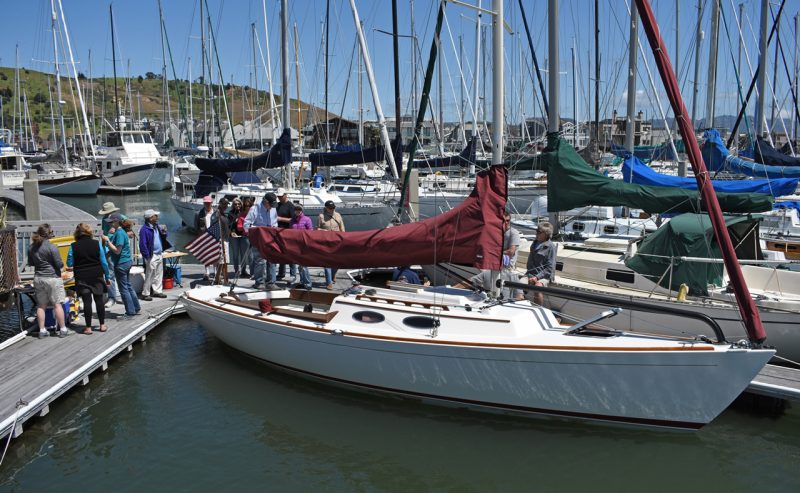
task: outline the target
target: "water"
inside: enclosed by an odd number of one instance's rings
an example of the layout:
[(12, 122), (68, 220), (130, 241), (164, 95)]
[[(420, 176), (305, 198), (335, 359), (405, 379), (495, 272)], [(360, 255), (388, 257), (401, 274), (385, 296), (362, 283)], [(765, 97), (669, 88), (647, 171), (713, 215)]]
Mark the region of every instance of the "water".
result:
[[(441, 491), (702, 491), (800, 491), (800, 410), (796, 407), (777, 414), (758, 413), (745, 404), (735, 405), (700, 432), (666, 432), (555, 420), (500, 417), (345, 390), (295, 377), (256, 363), (226, 347), (187, 317), (177, 317), (166, 323), (130, 352), (112, 361), (107, 373), (94, 375), (88, 386), (75, 389), (53, 405), (48, 416), (29, 423), (20, 439), (14, 440), (0, 469), (0, 492), (78, 491), (84, 492), (133, 491)], [(181, 220), (171, 217), (161, 195), (150, 194), (153, 203), (176, 228)], [(132, 207), (115, 196), (111, 199), (128, 212)]]

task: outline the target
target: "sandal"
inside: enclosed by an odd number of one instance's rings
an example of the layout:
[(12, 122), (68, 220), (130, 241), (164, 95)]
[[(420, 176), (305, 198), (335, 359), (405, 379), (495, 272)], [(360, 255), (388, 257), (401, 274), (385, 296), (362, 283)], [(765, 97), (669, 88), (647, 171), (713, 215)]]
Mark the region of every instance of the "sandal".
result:
[(84, 329), (83, 334), (88, 335), (92, 335), (93, 333), (92, 328), (90, 327), (88, 327)]
[(102, 332), (106, 332), (108, 329), (106, 325), (105, 324), (101, 324), (99, 329), (101, 333)]

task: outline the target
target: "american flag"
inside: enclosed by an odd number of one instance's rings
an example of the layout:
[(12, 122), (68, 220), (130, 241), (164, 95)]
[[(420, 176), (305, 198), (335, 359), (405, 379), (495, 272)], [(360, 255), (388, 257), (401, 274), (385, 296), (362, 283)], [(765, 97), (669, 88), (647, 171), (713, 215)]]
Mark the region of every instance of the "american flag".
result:
[(202, 263), (206, 266), (217, 263), (220, 260), (222, 249), (220, 238), (220, 228), (219, 221), (214, 221), (208, 229), (202, 234), (184, 247), (190, 252)]

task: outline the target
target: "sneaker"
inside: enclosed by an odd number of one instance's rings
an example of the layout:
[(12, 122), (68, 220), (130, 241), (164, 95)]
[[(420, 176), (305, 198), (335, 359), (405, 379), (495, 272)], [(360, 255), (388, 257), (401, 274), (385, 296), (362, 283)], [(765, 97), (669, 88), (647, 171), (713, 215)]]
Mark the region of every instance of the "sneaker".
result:
[(59, 338), (63, 338), (69, 336), (73, 334), (73, 331), (70, 330), (66, 328), (63, 328), (59, 330), (58, 329), (57, 334)]
[(334, 284), (328, 284), (326, 287), (327, 290), (334, 290)]
[(167, 298), (167, 295), (166, 295), (162, 293), (154, 293), (150, 296), (160, 298)]
[(280, 287), (273, 283), (270, 283), (265, 286), (266, 291), (267, 290), (270, 291), (282, 289)]
[(252, 276), (245, 271), (240, 274), (239, 277), (243, 279), (248, 279)]
[(255, 283), (253, 286), (253, 289), (261, 289), (263, 285), (259, 283)]
[(152, 297), (150, 296), (141, 296), (140, 299), (144, 301), (152, 301)]
[(313, 289), (312, 285), (306, 285), (302, 287), (304, 288), (303, 289), (310, 291)]
[(49, 331), (46, 329), (40, 329), (38, 333), (38, 338), (42, 339), (43, 338), (49, 337), (50, 335)]
[(112, 307), (116, 304), (116, 300), (112, 298), (113, 299), (109, 299), (105, 304), (106, 309), (107, 308), (111, 308)]

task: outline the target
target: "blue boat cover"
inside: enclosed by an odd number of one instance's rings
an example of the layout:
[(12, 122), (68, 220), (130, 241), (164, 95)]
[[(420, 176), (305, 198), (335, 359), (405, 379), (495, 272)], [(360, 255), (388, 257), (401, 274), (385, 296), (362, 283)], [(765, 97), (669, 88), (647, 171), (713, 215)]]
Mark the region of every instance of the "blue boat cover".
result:
[(455, 156), (419, 160), (415, 160), (412, 165), (413, 168), (429, 169), (444, 168), (460, 168), (468, 167), (475, 164), (476, 156), (476, 147), (477, 137), (473, 136), (461, 153)]
[(744, 160), (731, 155), (725, 146), (716, 130), (710, 129), (704, 133), (705, 141), (701, 147), (702, 155), (707, 168), (711, 171), (728, 171), (755, 177), (775, 179), (780, 178), (800, 178), (800, 166), (771, 166)]
[(759, 163), (777, 166), (800, 166), (800, 158), (793, 157), (785, 154), (771, 146), (767, 140), (759, 137), (753, 150), (754, 160)]
[[(697, 190), (697, 183), (694, 177), (682, 177), (660, 174), (634, 156), (628, 155), (623, 162), (622, 171), (625, 182), (646, 185), (676, 187), (693, 190)], [(772, 195), (776, 197), (795, 193), (800, 179), (796, 178), (779, 178), (775, 179), (741, 180), (712, 180), (712, 184), (716, 192), (743, 193), (763, 193)]]
[(257, 156), (250, 158), (226, 159), (218, 159), (197, 157), (194, 164), (204, 173), (216, 175), (223, 175), (230, 172), (248, 171), (252, 172), (262, 168), (279, 168), (286, 164), (291, 162), (291, 136), (290, 131), (287, 127), (283, 132), (276, 144), (267, 151)]
[[(319, 167), (370, 163), (386, 161), (385, 149), (382, 144), (377, 146), (353, 151), (337, 152), (331, 152), (309, 153), (308, 158), (314, 172)], [(393, 144), (396, 149), (401, 145), (401, 141), (397, 138)]]

